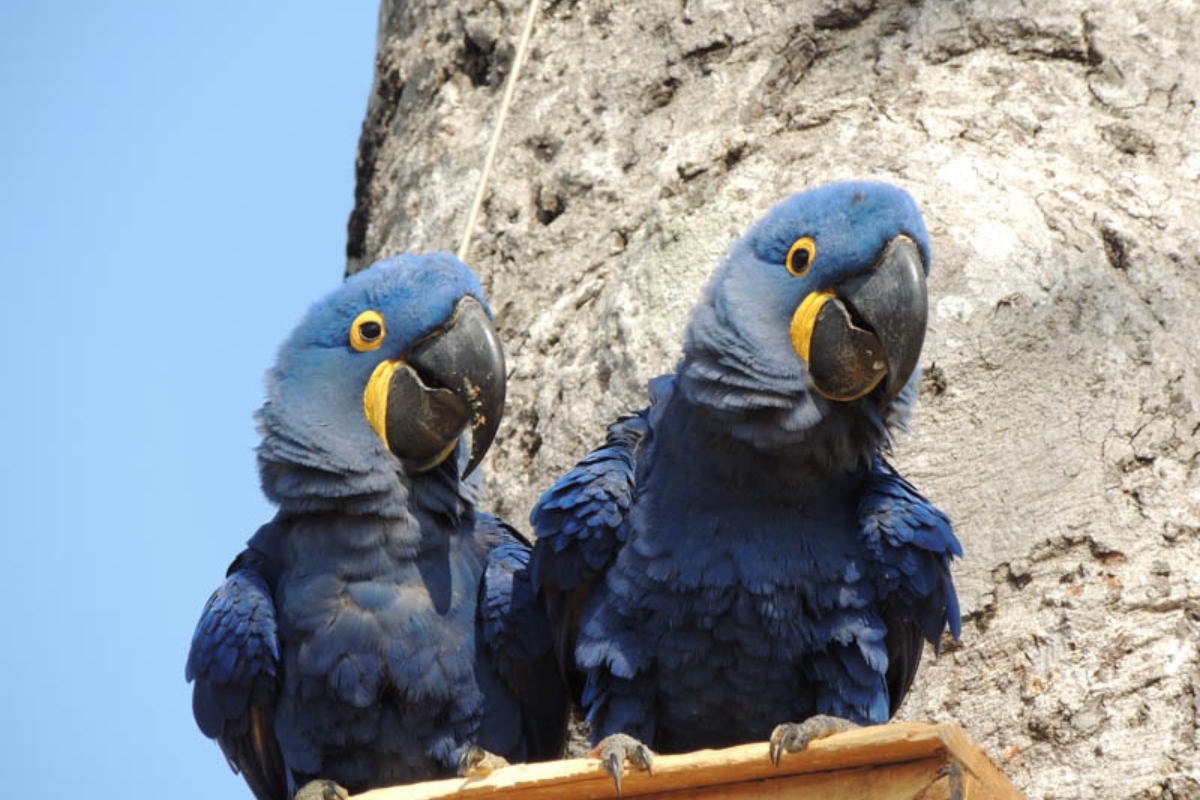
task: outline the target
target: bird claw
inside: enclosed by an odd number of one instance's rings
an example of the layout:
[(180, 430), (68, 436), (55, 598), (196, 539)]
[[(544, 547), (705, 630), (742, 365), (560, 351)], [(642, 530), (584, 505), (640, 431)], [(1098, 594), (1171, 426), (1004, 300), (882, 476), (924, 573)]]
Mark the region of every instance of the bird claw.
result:
[(458, 762), (458, 773), (460, 777), (475, 778), (484, 777), (496, 770), (510, 765), (507, 760), (476, 745), (472, 744), (465, 748)]
[(294, 796), (293, 800), (349, 800), (350, 795), (346, 789), (333, 781), (324, 779), (314, 779), (299, 789)]
[(606, 772), (612, 777), (618, 797), (622, 794), (621, 779), (626, 761), (637, 768), (644, 769), (648, 774), (653, 775), (653, 765), (654, 753), (644, 744), (634, 737), (619, 733), (604, 737), (588, 755), (600, 759)]
[(795, 753), (803, 751), (813, 740), (823, 738), (858, 727), (857, 724), (843, 718), (827, 715), (817, 715), (807, 719), (800, 723), (783, 723), (776, 726), (771, 735), (769, 743), (769, 755), (773, 764), (778, 767), (784, 753)]

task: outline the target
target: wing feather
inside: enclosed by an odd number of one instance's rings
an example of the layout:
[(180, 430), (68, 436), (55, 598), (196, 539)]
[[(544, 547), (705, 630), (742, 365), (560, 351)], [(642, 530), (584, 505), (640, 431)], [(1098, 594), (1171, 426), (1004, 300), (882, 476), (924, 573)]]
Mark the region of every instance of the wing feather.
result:
[(274, 731), (274, 705), (278, 686), (279, 650), (274, 604), (266, 579), (253, 565), (255, 558), (249, 550), (232, 563), (226, 581), (211, 595), (194, 633), (186, 669), (186, 679), (193, 684), (193, 712), (201, 731), (219, 744), (234, 771), (242, 774), (258, 800), (287, 800), (292, 789)]
[(489, 553), (480, 594), (480, 617), (483, 642), (501, 679), (511, 691), (520, 706), (522, 738), (525, 746), (525, 758), (536, 761), (560, 757), (564, 748), (569, 699), (560, 679), (549, 622), (543, 605), (538, 602), (529, 573), (530, 545), (517, 531), (494, 517), (480, 514), (478, 526), (485, 528), (495, 543)]
[(891, 713), (895, 713), (910, 687), (920, 661), (924, 639), (939, 649), (942, 632), (947, 629), (956, 640), (961, 632), (960, 610), (950, 571), (951, 559), (962, 556), (962, 547), (953, 532), (949, 518), (935, 507), (880, 457), (875, 462), (868, 485), (859, 506), (860, 527), (869, 551), (877, 561), (877, 593), (883, 600), (888, 631), (888, 681)]
[(579, 616), (596, 582), (607, 568), (625, 539), (624, 524), (633, 496), (637, 454), (648, 431), (646, 412), (620, 419), (609, 427), (605, 444), (587, 456), (545, 493), (533, 510), (531, 520), (537, 536), (531, 561), (531, 574), (534, 588), (544, 600), (553, 633), (557, 659), (573, 697), (579, 702), (582, 690), (582, 677), (574, 666), (574, 653), (579, 631)]

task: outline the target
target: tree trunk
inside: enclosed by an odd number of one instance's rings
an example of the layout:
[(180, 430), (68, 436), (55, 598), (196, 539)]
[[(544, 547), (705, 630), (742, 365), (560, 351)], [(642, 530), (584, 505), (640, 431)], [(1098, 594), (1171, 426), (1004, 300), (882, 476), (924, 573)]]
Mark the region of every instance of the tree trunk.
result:
[[(934, 246), (921, 401), (895, 456), (900, 470), (953, 518), (967, 556), (954, 567), (966, 617), (961, 644), (925, 661), (902, 718), (960, 721), (1031, 798), (1200, 797), (1200, 446), (1200, 45), (1195, 1), (1113, 3), (1106, 0), (773, 0), (769, 2), (563, 0), (543, 3), (468, 259), (495, 309), (511, 372), (507, 415), (489, 459), (486, 505), (526, 530), (529, 507), (551, 481), (603, 440), (605, 424), (646, 402), (645, 381), (673, 368), (688, 310), (729, 243), (778, 199), (832, 179), (876, 178), (906, 187), (923, 209)], [(349, 225), (348, 272), (398, 251), (454, 250), (463, 232), (525, 11), (524, 3), (383, 0), (375, 85), (360, 143), (356, 205)]]

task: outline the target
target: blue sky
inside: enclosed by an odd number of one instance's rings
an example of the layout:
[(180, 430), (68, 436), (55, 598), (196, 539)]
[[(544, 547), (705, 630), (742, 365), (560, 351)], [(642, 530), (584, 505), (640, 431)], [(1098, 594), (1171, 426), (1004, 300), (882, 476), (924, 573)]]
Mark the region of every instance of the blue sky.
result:
[(6, 433), (0, 480), (3, 543), (0, 765), (8, 793), (27, 798), (250, 798), (249, 792), (193, 723), (183, 669), (192, 630), (204, 602), (247, 537), (273, 513), (257, 490), (252, 413), (263, 399), (263, 375), (281, 341), (309, 305), (341, 280), (347, 217), (352, 207), (355, 146), (371, 85), (377, 0), (330, 3), (50, 3), (10, 0), (0, 5), (0, 245), (4, 306), (0, 414)]

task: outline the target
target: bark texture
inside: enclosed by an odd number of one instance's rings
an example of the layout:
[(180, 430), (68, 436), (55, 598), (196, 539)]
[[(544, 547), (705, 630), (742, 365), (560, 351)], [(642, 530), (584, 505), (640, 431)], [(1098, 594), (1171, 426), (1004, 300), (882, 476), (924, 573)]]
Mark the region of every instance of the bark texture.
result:
[[(777, 0), (755, 3), (734, 0), (544, 1), (468, 261), (484, 281), (510, 361), (509, 410), (488, 463), (488, 505), (522, 528), (540, 491), (602, 440), (606, 423), (645, 402), (645, 380), (674, 366), (688, 309), (729, 243), (776, 201), (807, 186), (845, 177), (897, 182), (917, 198), (932, 234), (931, 318), (921, 402), (895, 456), (900, 469), (953, 519), (968, 554), (955, 571), (967, 618), (961, 643), (927, 659), (901, 717), (961, 722), (1030, 798), (1200, 797), (1200, 118), (1200, 17), (1195, 0), (1119, 3), (1102, 0)], [(348, 272), (391, 253), (458, 246), (526, 6), (513, 0), (461, 2), (383, 0), (375, 85), (359, 145), (357, 202), (349, 224)]]

